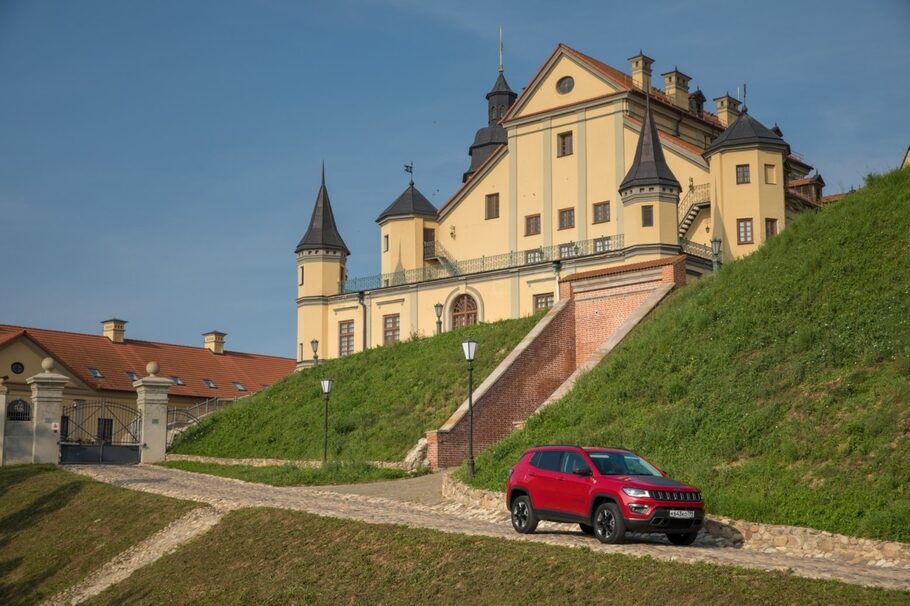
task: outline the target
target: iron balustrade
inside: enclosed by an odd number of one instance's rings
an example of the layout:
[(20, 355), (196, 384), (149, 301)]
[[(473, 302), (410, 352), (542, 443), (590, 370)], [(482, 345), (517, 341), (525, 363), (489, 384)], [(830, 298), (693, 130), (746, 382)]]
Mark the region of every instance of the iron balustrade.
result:
[(428, 252), (432, 252), (440, 262), (435, 265), (359, 278), (348, 279), (340, 282), (340, 292), (345, 293), (369, 290), (415, 283), (489, 271), (540, 264), (570, 258), (582, 257), (619, 250), (623, 248), (623, 234), (616, 235), (506, 253), (459, 261), (452, 260), (438, 241), (424, 243), (425, 259)]
[(712, 259), (712, 250), (710, 246), (701, 244), (686, 239), (680, 238), (680, 247), (683, 252), (690, 255), (706, 259)]
[(699, 185), (690, 187), (687, 194), (678, 204), (678, 223), (682, 224), (684, 220), (693, 206), (706, 203), (710, 201), (710, 184), (701, 184)]

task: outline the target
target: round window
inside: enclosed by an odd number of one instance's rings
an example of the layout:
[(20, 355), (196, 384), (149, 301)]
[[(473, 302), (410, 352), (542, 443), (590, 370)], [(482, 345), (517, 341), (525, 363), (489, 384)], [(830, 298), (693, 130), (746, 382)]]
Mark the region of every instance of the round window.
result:
[(20, 362), (15, 362), (11, 364), (11, 369), (14, 374), (22, 374), (24, 371), (24, 365)]
[(574, 86), (574, 80), (571, 76), (567, 76), (562, 78), (557, 82), (556, 86), (559, 93), (564, 94), (568, 93), (573, 90)]

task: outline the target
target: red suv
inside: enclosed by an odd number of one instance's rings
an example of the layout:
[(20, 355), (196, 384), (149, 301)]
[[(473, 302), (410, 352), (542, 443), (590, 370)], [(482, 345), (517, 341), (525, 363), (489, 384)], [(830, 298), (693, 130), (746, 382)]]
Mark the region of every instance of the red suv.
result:
[(690, 545), (696, 538), (704, 517), (704, 505), (700, 491), (696, 488), (668, 478), (666, 474), (642, 457), (628, 450), (619, 449), (553, 445), (534, 447), (525, 452), (517, 464), (510, 470), (506, 494), (513, 527), (519, 533), (532, 533), (540, 520), (579, 524), (584, 534), (593, 534), (603, 543), (622, 543), (626, 531), (665, 533), (670, 542), (677, 545)]

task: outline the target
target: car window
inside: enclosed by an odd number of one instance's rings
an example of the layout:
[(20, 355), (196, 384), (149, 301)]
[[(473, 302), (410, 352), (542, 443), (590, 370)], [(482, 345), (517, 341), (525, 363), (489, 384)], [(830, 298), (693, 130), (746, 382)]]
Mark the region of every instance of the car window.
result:
[(577, 470), (581, 469), (588, 470), (589, 467), (581, 455), (574, 451), (566, 451), (562, 460), (561, 471), (564, 473), (573, 473)]
[(563, 452), (558, 450), (546, 450), (544, 451), (538, 451), (532, 460), (532, 464), (540, 469), (552, 471), (559, 471)]

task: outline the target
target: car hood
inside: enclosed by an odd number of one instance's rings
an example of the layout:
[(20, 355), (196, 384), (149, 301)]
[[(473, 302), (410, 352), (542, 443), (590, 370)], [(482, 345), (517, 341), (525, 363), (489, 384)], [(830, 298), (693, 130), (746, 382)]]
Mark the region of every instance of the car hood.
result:
[(637, 488), (648, 489), (687, 488), (695, 491), (695, 488), (687, 484), (668, 478), (653, 476), (623, 475), (621, 476), (610, 476), (614, 479), (619, 479), (628, 482), (629, 486)]

